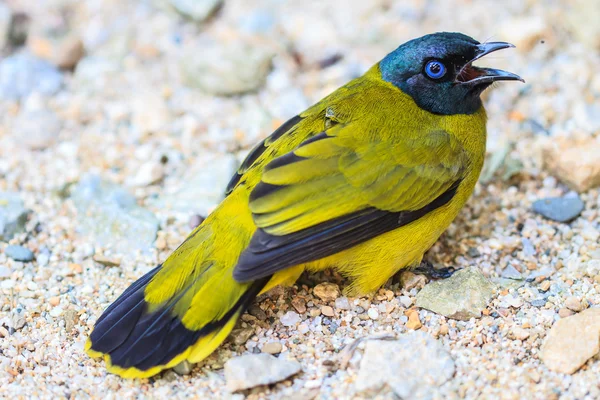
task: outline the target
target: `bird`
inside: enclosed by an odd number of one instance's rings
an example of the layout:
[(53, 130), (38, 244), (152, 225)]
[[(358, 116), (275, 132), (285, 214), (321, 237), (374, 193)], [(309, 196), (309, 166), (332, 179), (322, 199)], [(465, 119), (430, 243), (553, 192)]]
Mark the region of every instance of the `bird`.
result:
[(124, 378), (147, 378), (183, 362), (198, 363), (207, 357), (225, 340), (240, 317), (257, 296), (279, 285), (293, 285), (302, 273), (333, 269), (349, 280), (345, 292), (353, 297), (374, 292), (401, 269), (423, 267), (423, 256), (457, 216), (473, 192), (485, 159), (487, 116), (480, 96), (484, 90), (497, 81), (525, 81), (517, 75), (503, 70), (473, 66), (473, 62), (493, 52), (515, 46), (505, 42), (479, 42), (463, 33), (439, 32), (413, 39), (399, 46), (361, 76), (345, 84), (303, 112), (288, 120), (251, 150), (227, 186), (224, 199), (163, 262), (130, 285), (98, 318), (85, 346), (88, 356), (104, 358), (107, 370)]

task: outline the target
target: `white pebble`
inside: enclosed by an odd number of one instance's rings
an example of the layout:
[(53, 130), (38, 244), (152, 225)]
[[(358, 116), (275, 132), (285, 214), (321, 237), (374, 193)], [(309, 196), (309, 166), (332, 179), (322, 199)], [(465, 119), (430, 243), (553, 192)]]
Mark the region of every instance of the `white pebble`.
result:
[(293, 326), (300, 322), (301, 321), (300, 317), (297, 313), (292, 311), (288, 311), (287, 313), (283, 315), (280, 319), (282, 325), (287, 326)]
[(379, 312), (374, 308), (370, 308), (367, 313), (370, 319), (371, 318), (373, 320), (377, 320), (379, 317)]

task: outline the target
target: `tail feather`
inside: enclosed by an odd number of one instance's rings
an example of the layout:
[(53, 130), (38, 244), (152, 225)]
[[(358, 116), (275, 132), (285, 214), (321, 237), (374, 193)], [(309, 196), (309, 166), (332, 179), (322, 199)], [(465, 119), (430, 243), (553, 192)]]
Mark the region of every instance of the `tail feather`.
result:
[(199, 329), (190, 329), (183, 324), (181, 316), (174, 312), (174, 308), (179, 301), (195, 283), (194, 281), (172, 299), (159, 307), (150, 307), (145, 298), (145, 289), (161, 268), (160, 264), (134, 283), (110, 306), (104, 312), (98, 320), (86, 344), (86, 350), (91, 357), (103, 356), (106, 361), (109, 371), (125, 377), (138, 378), (151, 376), (164, 369), (172, 367), (183, 361), (198, 362), (207, 356), (226, 338), (240, 316), (268, 282), (270, 277), (255, 281), (246, 287), (235, 303), (230, 306), (225, 314), (212, 320)]

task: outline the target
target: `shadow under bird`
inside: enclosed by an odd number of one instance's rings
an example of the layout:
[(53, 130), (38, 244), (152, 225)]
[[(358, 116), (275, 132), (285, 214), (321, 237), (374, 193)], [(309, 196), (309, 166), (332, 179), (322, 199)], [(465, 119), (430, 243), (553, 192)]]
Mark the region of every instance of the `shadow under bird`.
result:
[(277, 285), (292, 285), (304, 270), (315, 271), (332, 268), (351, 280), (346, 292), (353, 296), (375, 291), (400, 269), (420, 266), (424, 254), (448, 227), (473, 192), (484, 161), (486, 138), (486, 114), (479, 95), (495, 81), (523, 81), (518, 75), (497, 69), (476, 67), (471, 64), (489, 53), (514, 46), (503, 42), (481, 43), (461, 33), (430, 33), (401, 45), (360, 77), (354, 79), (281, 126), (251, 151), (227, 187), (227, 196), (208, 218), (160, 265), (136, 281), (111, 304), (98, 319), (85, 348), (91, 357), (103, 357), (109, 371), (127, 378), (149, 377), (186, 360), (198, 364), (222, 343), (255, 297)]

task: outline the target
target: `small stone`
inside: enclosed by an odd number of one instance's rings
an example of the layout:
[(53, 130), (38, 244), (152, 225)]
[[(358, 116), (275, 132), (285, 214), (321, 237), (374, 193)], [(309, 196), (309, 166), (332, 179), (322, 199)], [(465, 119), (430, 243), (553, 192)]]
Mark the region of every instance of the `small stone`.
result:
[(96, 254), (93, 256), (93, 260), (98, 263), (105, 266), (110, 267), (116, 267), (120, 266), (121, 262), (121, 260), (117, 258), (114, 258), (106, 256), (100, 254)]
[[(600, 140), (591, 137), (584, 139), (554, 139), (543, 148), (542, 156), (545, 167), (555, 176), (567, 184), (577, 192), (582, 193), (590, 189), (600, 185), (600, 164), (597, 160), (597, 154), (600, 154)], [(573, 202), (573, 212), (570, 214), (573, 215), (578, 203)]]
[(156, 239), (155, 245), (158, 250), (165, 250), (167, 247), (167, 242), (165, 238), (161, 236)]
[(259, 354), (250, 354), (230, 359), (225, 364), (225, 374), (226, 384), (229, 391), (233, 392), (250, 388), (262, 385), (269, 385), (286, 379), (296, 374), (301, 371), (301, 367), (299, 363), (295, 361), (284, 360), (265, 353)]
[(554, 324), (549, 332), (541, 349), (540, 357), (544, 363), (550, 370), (562, 373), (572, 374), (576, 371), (592, 357), (598, 353), (600, 349), (599, 343), (600, 329), (600, 308), (591, 308), (570, 317), (560, 319)]
[(49, 298), (48, 303), (52, 306), (54, 307), (60, 304), (60, 297), (56, 296)]
[(437, 398), (443, 395), (437, 388), (452, 378), (455, 372), (454, 360), (438, 341), (423, 332), (411, 332), (401, 336), (396, 340), (371, 340), (367, 342), (356, 381), (357, 390), (373, 395), (378, 394), (386, 384), (393, 390), (398, 397), (405, 399)]
[(512, 329), (512, 334), (515, 339), (519, 340), (523, 340), (527, 339), (530, 335), (529, 331), (526, 329), (521, 328), (523, 327), (516, 327)]
[(565, 307), (575, 312), (579, 312), (583, 310), (583, 307), (581, 302), (578, 298), (574, 297), (568, 297), (565, 301)]
[(195, 48), (182, 58), (182, 70), (187, 85), (200, 89), (209, 94), (228, 96), (246, 93), (255, 91), (263, 85), (271, 68), (272, 53), (258, 46), (253, 46), (246, 43), (239, 42), (226, 45), (210, 46), (203, 46), (201, 50)]
[(337, 284), (330, 283), (322, 283), (316, 286), (315, 286), (313, 290), (313, 294), (318, 297), (325, 302), (334, 301), (338, 298), (340, 294), (340, 290)]
[(76, 35), (71, 34), (55, 36), (44, 32), (30, 34), (27, 44), (32, 53), (36, 56), (49, 62), (62, 69), (67, 69), (72, 70), (83, 57), (85, 53), (84, 45), (81, 39)]
[(326, 316), (331, 317), (335, 316), (333, 308), (329, 306), (322, 306), (321, 309), (321, 313)]
[(63, 311), (64, 311), (61, 307), (57, 306), (57, 307), (52, 308), (49, 313), (52, 317), (56, 318), (62, 315)]
[(560, 310), (559, 308), (558, 315), (562, 318), (566, 318), (570, 316), (574, 315), (574, 312), (571, 310), (567, 308), (561, 308)]
[(71, 190), (71, 197), (79, 215), (78, 230), (90, 240), (101, 246), (111, 247), (116, 253), (131, 253), (134, 249), (144, 250), (149, 249), (154, 243), (159, 226), (159, 222), (153, 213), (137, 205), (137, 200), (118, 185), (103, 181), (98, 176), (88, 175), (80, 180)]
[(399, 299), (400, 302), (403, 307), (408, 308), (413, 304), (413, 300), (411, 297), (407, 296), (400, 296)]
[(306, 324), (304, 323), (302, 323), (298, 325), (298, 332), (301, 332), (299, 333), (304, 334), (308, 332), (309, 330), (309, 326)]
[(379, 312), (374, 308), (369, 308), (368, 312), (367, 310), (367, 314), (371, 320), (377, 320), (379, 317)]
[(0, 265), (0, 279), (6, 278), (11, 276), (11, 270), (7, 267), (3, 265)]
[(336, 299), (335, 300), (335, 308), (339, 310), (349, 310), (351, 309), (351, 305), (347, 297), (340, 297)]
[[(138, 132), (143, 134), (150, 133), (155, 133), (165, 128), (171, 119), (170, 111), (164, 98), (159, 94), (154, 91), (148, 91), (135, 97), (132, 102), (133, 113), (132, 116), (132, 125)], [(162, 166), (158, 163), (154, 162), (149, 165), (145, 166), (146, 171), (143, 171), (144, 177), (137, 178), (148, 180), (153, 178), (157, 179), (157, 175), (160, 174), (162, 179)]]
[(552, 198), (549, 198), (538, 200), (533, 203), (533, 211), (551, 220), (559, 222), (568, 222), (578, 217), (584, 209), (584, 202), (578, 197), (556, 197)]
[(25, 247), (18, 245), (10, 245), (5, 248), (5, 254), (10, 258), (16, 261), (25, 262), (30, 262), (34, 260), (34, 256), (33, 252)]
[(190, 374), (192, 370), (192, 365), (193, 364), (189, 363), (186, 359), (178, 364), (174, 367), (173, 366), (173, 371), (177, 374), (181, 376)]
[(508, 264), (506, 268), (502, 271), (501, 276), (504, 278), (508, 279), (519, 280), (523, 279), (523, 278), (520, 272), (513, 266), (509, 264)]
[(58, 92), (63, 83), (63, 76), (57, 68), (45, 61), (37, 58), (28, 53), (18, 53), (5, 58), (0, 63), (0, 97), (16, 100), (22, 99), (28, 96), (33, 92), (37, 92), (43, 95), (52, 95)]
[(441, 336), (444, 336), (448, 334), (449, 332), (449, 326), (446, 324), (444, 324), (440, 326), (440, 332), (439, 332)]
[(28, 216), (28, 212), (24, 207), (24, 205), (18, 194), (7, 192), (0, 192), (0, 241), (8, 241), (12, 239), (16, 233), (20, 233), (24, 231)]
[(261, 349), (262, 353), (274, 354), (280, 354), (283, 348), (282, 344), (278, 342), (269, 342), (264, 345)]
[(296, 297), (292, 299), (291, 303), (294, 308), (298, 313), (303, 314), (306, 312), (306, 303), (304, 299), (297, 297)]
[(408, 320), (406, 323), (406, 327), (409, 329), (413, 330), (417, 330), (421, 328), (422, 324), (420, 320), (418, 311), (413, 309), (407, 311), (406, 314), (408, 316)]
[(426, 286), (417, 294), (416, 301), (416, 305), (447, 317), (465, 321), (471, 318), (480, 318), (482, 310), (486, 308), (494, 293), (495, 287), (477, 268), (469, 267), (456, 272), (448, 279), (432, 282)]
[(258, 320), (263, 321), (267, 319), (267, 314), (256, 304), (252, 304), (248, 309), (248, 313), (253, 316), (257, 318)]
[(320, 316), (321, 314), (321, 310), (316, 308), (312, 308), (309, 312), (309, 315), (314, 318)]
[(196, 22), (203, 22), (213, 14), (222, 4), (224, 0), (166, 0), (171, 7), (181, 15)]
[(27, 322), (26, 319), (26, 315), (25, 311), (21, 308), (17, 308), (13, 309), (11, 314), (10, 326), (8, 326), (14, 330), (19, 330), (23, 328)]
[(283, 315), (280, 319), (282, 325), (290, 327), (290, 326), (294, 326), (301, 321), (300, 317), (297, 313), (292, 311), (288, 311), (287, 313)]
[(230, 340), (236, 345), (242, 345), (246, 343), (254, 334), (255, 332), (254, 328), (248, 327), (250, 328), (241, 328), (232, 330), (231, 334), (230, 335)]
[(70, 309), (65, 310), (62, 317), (65, 323), (65, 332), (70, 333), (75, 326), (77, 319), (78, 321), (78, 316), (77, 312), (73, 309), (69, 308)]
[(413, 273), (409, 271), (404, 271), (401, 275), (400, 280), (401, 286), (406, 290), (412, 290), (413, 288), (422, 289), (427, 283), (427, 278), (423, 275)]
[(25, 108), (16, 118), (13, 126), (19, 128), (14, 130), (14, 135), (17, 135), (21, 143), (34, 150), (41, 150), (46, 148), (55, 143), (62, 128), (62, 122), (54, 112), (41, 108), (37, 105), (32, 108)]
[(128, 185), (139, 187), (143, 187), (155, 184), (159, 182), (164, 178), (165, 172), (163, 165), (153, 161), (149, 161), (151, 162), (146, 162), (141, 165), (134, 176), (129, 180), (127, 182)]
[(551, 286), (551, 282), (547, 280), (544, 280), (540, 285), (540, 290), (544, 291), (545, 292), (549, 290)]

